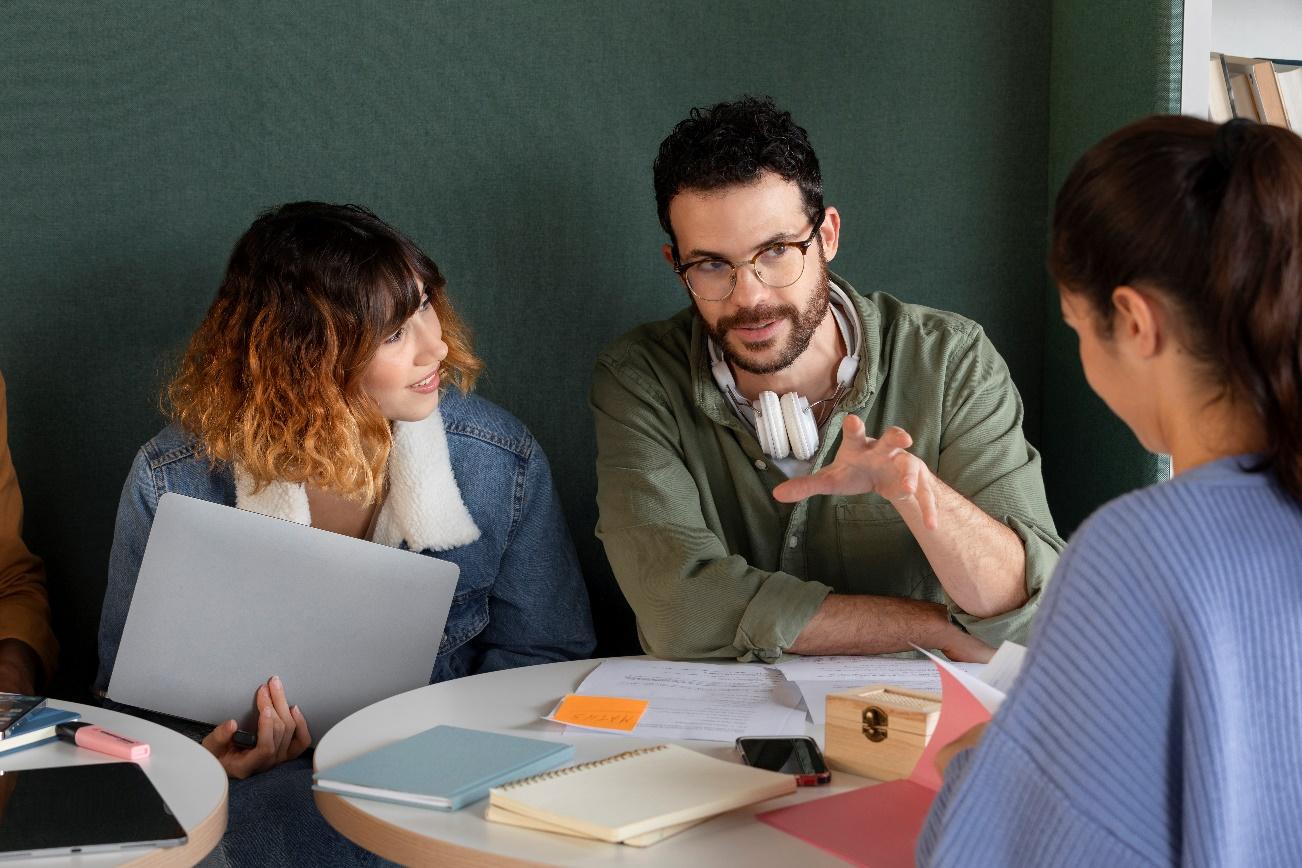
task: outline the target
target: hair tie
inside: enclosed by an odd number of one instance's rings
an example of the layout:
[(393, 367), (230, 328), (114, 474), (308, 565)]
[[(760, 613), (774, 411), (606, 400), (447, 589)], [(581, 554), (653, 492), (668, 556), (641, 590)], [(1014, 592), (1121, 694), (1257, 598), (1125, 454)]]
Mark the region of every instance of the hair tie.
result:
[(1238, 117), (1230, 120), (1222, 124), (1217, 132), (1213, 148), (1213, 155), (1222, 168), (1228, 172), (1232, 170), (1239, 154), (1248, 135), (1248, 130), (1257, 126), (1256, 122), (1250, 119)]

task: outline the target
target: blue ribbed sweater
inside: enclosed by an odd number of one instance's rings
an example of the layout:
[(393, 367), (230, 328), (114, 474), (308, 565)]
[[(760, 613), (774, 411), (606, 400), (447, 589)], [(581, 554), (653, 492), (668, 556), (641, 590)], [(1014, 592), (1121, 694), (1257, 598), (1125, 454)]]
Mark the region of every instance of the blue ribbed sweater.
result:
[(1162, 484), (1123, 497), (1102, 508), (1078, 531), (1063, 555), (1036, 622), (1025, 669), (979, 745), (955, 758), (918, 843), (919, 864), (944, 866), (1302, 865), (1302, 511), (1268, 475), (1243, 472), (1244, 458), (1203, 465)]

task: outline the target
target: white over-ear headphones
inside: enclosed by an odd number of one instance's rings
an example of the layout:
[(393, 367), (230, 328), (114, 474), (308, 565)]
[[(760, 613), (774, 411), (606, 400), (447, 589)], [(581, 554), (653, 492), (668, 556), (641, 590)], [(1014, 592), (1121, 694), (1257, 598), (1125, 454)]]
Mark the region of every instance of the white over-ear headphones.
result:
[(851, 385), (858, 369), (861, 346), (861, 327), (851, 302), (835, 284), (828, 285), (848, 310), (844, 314), (834, 302), (830, 307), (848, 351), (838, 366), (836, 377), (837, 386), (832, 396), (811, 405), (805, 397), (791, 391), (779, 397), (774, 391), (762, 391), (754, 402), (749, 402), (738, 392), (732, 372), (720, 349), (712, 339), (707, 340), (712, 375), (721, 389), (731, 399), (743, 416), (753, 424), (762, 452), (777, 461), (790, 455), (803, 462), (812, 458), (819, 446), (819, 434), (813, 408), (821, 403), (837, 401)]

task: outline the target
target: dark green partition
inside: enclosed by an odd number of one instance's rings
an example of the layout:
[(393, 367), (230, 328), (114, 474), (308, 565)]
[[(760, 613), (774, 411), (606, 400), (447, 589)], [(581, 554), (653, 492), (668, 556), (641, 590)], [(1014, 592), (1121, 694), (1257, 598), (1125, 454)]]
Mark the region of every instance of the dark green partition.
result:
[[(687, 301), (660, 259), (649, 166), (659, 140), (689, 107), (747, 93), (771, 93), (809, 129), (823, 162), (829, 198), (844, 214), (844, 243), (834, 267), (861, 289), (882, 289), (981, 319), (1008, 360), (1027, 403), (1031, 438), (1039, 437), (1049, 125), (1050, 5), (1032, 0), (762, 3), (744, 2), (475, 2), (8, 3), (0, 33), (0, 363), (9, 385), (13, 449), (28, 501), (27, 539), (47, 559), (64, 656), (59, 692), (76, 696), (93, 674), (95, 632), (118, 491), (135, 449), (161, 425), (155, 401), (170, 364), (210, 300), (231, 244), (260, 208), (299, 197), (364, 203), (414, 236), (443, 267), (489, 367), (481, 391), (525, 419), (549, 453), (592, 591), (603, 653), (635, 648), (630, 622), (593, 534), (593, 441), (585, 399), (591, 360), (607, 341), (638, 322), (666, 316)], [(1065, 509), (1084, 495), (1068, 490), (1055, 499)]]
[[(1138, 2), (1131, 0), (1057, 0), (1053, 3), (1049, 161), (1052, 199), (1076, 160), (1095, 142), (1127, 123), (1155, 113), (1177, 113), (1180, 109), (1183, 9), (1182, 1)], [(1168, 459), (1147, 452), (1088, 386), (1081, 371), (1074, 334), (1061, 321), (1056, 287), (1051, 287), (1046, 307), (1042, 436), (1045, 478), (1052, 510), (1061, 532), (1068, 534), (1096, 507), (1118, 495), (1168, 477)]]

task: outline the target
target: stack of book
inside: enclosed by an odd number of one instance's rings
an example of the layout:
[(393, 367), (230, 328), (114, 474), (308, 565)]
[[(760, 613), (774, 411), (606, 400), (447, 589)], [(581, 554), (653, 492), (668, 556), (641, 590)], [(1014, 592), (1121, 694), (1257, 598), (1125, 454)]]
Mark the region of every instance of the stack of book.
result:
[(56, 731), (58, 725), (78, 720), (80, 716), (77, 712), (67, 711), (52, 707), (44, 706), (32, 710), (5, 732), (0, 740), (0, 755), (55, 740), (57, 736)]
[(795, 775), (773, 772), (710, 757), (676, 745), (660, 744), (520, 780), (490, 789), (486, 820), (581, 838), (646, 847), (722, 813), (796, 791)]
[(622, 753), (602, 760), (556, 769), (571, 760), (575, 749), (568, 744), (442, 725), (400, 740), (315, 774), (314, 789), (341, 795), (451, 811), (489, 795), (485, 818), (497, 823), (589, 839), (645, 847), (720, 814), (795, 791), (796, 777), (713, 758), (676, 745), (663, 744)]
[(1235, 117), (1241, 117), (1302, 132), (1302, 63), (1242, 57), (1213, 53), (1210, 59), (1210, 120), (1221, 123)]

